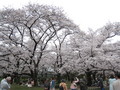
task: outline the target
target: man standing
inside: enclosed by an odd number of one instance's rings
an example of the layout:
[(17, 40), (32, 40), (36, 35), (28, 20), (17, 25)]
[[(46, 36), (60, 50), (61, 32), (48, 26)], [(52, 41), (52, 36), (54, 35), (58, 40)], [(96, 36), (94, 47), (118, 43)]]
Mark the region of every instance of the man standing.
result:
[(10, 90), (10, 87), (11, 77), (7, 77), (1, 80), (1, 85), (0, 89), (3, 90)]
[(118, 73), (117, 72), (116, 77), (117, 80), (113, 82), (113, 90), (120, 90), (120, 73)]
[(103, 80), (102, 77), (99, 77), (98, 80), (98, 84), (100, 88), (100, 90), (104, 90)]

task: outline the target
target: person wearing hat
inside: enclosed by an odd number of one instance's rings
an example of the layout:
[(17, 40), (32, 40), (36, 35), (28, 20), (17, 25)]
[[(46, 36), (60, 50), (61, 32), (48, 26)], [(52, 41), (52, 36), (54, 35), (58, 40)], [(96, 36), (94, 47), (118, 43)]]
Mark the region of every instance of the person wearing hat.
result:
[(10, 90), (10, 87), (11, 77), (7, 77), (3, 79), (2, 78), (1, 83), (0, 90)]

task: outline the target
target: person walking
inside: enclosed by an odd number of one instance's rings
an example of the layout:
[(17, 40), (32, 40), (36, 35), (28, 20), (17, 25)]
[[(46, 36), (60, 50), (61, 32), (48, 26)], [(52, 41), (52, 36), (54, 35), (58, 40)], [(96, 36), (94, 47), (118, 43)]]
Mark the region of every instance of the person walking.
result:
[(116, 79), (113, 74), (110, 76), (109, 83), (109, 90), (113, 90), (113, 86), (112, 85), (115, 80), (116, 82)]
[(120, 90), (120, 72), (116, 74), (116, 78), (117, 80), (113, 82), (113, 90)]
[(50, 83), (50, 90), (55, 90), (55, 78), (52, 78), (51, 82)]
[(9, 77), (11, 76), (7, 77), (1, 80), (1, 84), (0, 89), (3, 90), (10, 90), (11, 86), (10, 85), (11, 81), (11, 77)]

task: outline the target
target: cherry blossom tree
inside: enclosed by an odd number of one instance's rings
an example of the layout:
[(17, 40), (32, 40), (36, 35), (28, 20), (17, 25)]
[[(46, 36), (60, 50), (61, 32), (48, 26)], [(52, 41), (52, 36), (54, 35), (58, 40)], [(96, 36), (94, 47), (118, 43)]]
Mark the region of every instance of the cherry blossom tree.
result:
[[(14, 61), (14, 59), (17, 66), (18, 64), (22, 66), (22, 71), (20, 72), (29, 73), (31, 77), (35, 80), (35, 85), (37, 82), (37, 77), (39, 70), (40, 63), (44, 60), (43, 55), (44, 57), (48, 49), (49, 52), (50, 45), (51, 47), (50, 42), (52, 42), (55, 37), (59, 37), (58, 34), (64, 32), (69, 33), (74, 30), (75, 30), (77, 26), (70, 20), (66, 17), (61, 9), (56, 7), (50, 6), (41, 5), (35, 4), (31, 5), (31, 4), (27, 6), (22, 8), (23, 9), (4, 9), (4, 10), (0, 12), (0, 28), (1, 32), (0, 33), (1, 41), (1, 45), (5, 45), (5, 48), (8, 48), (5, 54), (9, 54), (10, 58), (12, 54), (12, 58), (9, 60), (13, 63)], [(2, 50), (1, 53), (2, 54), (3, 54)], [(20, 67), (19, 65), (18, 69)]]
[(86, 32), (80, 30), (78, 26), (73, 23), (69, 18), (67, 18), (61, 9), (56, 7), (43, 5), (33, 4), (29, 4), (29, 5), (24, 7), (20, 9), (14, 9), (6, 8), (0, 11), (0, 68), (2, 68), (1, 72), (5, 73), (9, 73), (21, 75), (24, 74), (28, 75), (35, 80), (35, 84), (37, 84), (37, 80), (38, 74), (43, 72), (44, 69), (48, 70), (52, 69), (54, 73), (61, 74), (67, 74), (69, 78), (71, 73), (74, 73), (81, 74), (85, 73), (90, 76), (97, 71), (110, 71), (115, 72), (120, 70), (119, 62), (120, 56), (120, 46), (119, 41), (114, 43), (110, 40), (116, 36), (120, 36), (120, 23), (110, 23), (95, 31), (90, 30), (88, 33), (84, 33)]
[[(95, 31), (90, 30), (90, 32), (86, 34), (81, 35), (79, 32), (75, 34), (74, 33), (71, 37), (70, 43), (71, 42), (69, 46), (71, 47), (68, 51), (74, 52), (69, 55), (73, 57), (69, 60), (69, 63), (65, 66), (64, 66), (63, 70), (70, 70), (72, 72), (78, 71), (80, 73), (84, 73), (89, 71), (90, 72), (92, 71), (93, 73), (97, 71), (114, 71), (114, 72), (119, 70), (119, 66), (116, 62), (116, 61), (119, 62), (119, 53), (118, 55), (119, 50), (119, 46), (117, 46), (118, 45), (111, 42), (110, 41), (110, 39), (118, 35), (120, 35), (120, 24), (119, 23), (115, 23), (111, 24), (108, 24), (105, 26)], [(115, 44), (116, 46), (116, 48), (114, 48), (114, 46)], [(108, 43), (109, 40), (110, 43)], [(90, 81), (89, 85), (91, 83)], [(88, 73), (87, 74), (88, 76)]]

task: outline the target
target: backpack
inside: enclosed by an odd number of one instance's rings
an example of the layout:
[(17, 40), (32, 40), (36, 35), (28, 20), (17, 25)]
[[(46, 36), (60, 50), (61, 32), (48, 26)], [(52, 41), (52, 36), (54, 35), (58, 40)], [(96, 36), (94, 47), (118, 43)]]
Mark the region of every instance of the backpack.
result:
[(59, 86), (59, 90), (64, 90), (63, 86), (61, 86), (63, 85)]

